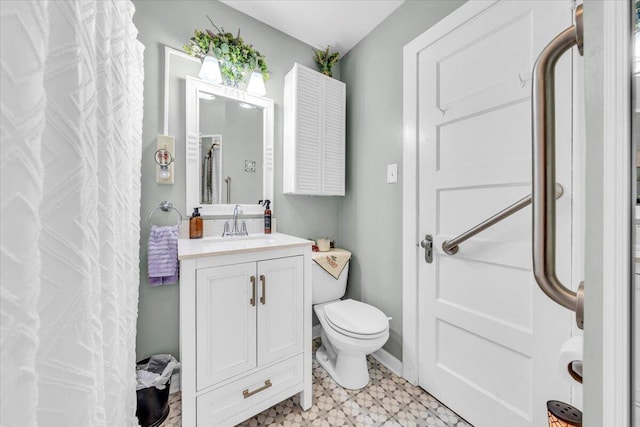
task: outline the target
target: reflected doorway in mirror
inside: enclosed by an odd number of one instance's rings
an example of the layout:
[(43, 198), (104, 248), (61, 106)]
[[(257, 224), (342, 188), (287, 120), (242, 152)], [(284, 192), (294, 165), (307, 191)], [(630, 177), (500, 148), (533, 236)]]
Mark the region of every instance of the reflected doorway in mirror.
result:
[(200, 187), (201, 191), (201, 203), (206, 204), (217, 204), (221, 203), (222, 187), (222, 135), (201, 135), (200, 139), (201, 179)]

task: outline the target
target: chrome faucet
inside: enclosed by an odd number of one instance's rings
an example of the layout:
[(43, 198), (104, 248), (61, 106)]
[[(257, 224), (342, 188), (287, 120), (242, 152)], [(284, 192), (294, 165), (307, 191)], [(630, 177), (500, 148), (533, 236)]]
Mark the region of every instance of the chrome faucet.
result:
[(236, 204), (234, 208), (232, 221), (233, 227), (231, 230), (229, 230), (230, 226), (229, 221), (225, 221), (222, 237), (233, 236), (247, 236), (248, 234), (246, 226), (246, 221), (242, 220), (239, 228), (238, 223), (238, 216), (243, 213), (243, 209), (241, 205)]
[(233, 232), (237, 232), (238, 230), (238, 215), (243, 213), (243, 209), (241, 205), (237, 204), (236, 204), (234, 208), (233, 215)]

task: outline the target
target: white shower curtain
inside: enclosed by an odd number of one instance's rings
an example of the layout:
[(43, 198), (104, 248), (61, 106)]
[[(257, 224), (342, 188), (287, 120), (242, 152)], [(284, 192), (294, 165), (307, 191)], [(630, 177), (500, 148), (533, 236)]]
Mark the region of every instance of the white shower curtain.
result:
[(0, 210), (1, 233), (0, 298), (0, 425), (8, 426), (135, 426), (135, 343), (139, 273), (139, 226), (142, 111), (143, 49), (132, 21), (134, 6), (127, 0), (1, 1), (0, 6), (1, 79)]

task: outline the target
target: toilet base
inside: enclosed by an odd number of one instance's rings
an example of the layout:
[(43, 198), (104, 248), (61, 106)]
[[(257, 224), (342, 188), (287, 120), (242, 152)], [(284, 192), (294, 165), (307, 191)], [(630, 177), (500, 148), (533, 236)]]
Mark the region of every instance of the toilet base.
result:
[(318, 362), (340, 386), (349, 389), (356, 390), (364, 388), (370, 381), (367, 362), (365, 354), (349, 354), (341, 353), (334, 358), (330, 356), (330, 351), (323, 345), (317, 350), (315, 358)]

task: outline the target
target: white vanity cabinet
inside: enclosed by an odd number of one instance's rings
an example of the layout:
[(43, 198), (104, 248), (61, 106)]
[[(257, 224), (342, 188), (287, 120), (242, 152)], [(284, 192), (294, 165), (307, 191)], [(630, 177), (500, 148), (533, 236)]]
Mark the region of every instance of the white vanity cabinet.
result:
[(283, 164), (284, 168), (283, 181), (285, 194), (345, 196), (345, 139), (346, 87), (344, 83), (296, 63), (292, 69), (285, 77), (284, 106), (284, 155)]
[(217, 239), (181, 240), (178, 245), (181, 268), (180, 288), (182, 421), (184, 427), (232, 426), (293, 395), (302, 392), (300, 401), (304, 410), (311, 406), (311, 294), (310, 289), (311, 242), (294, 237), (276, 233), (260, 239), (232, 240)]
[(302, 316), (303, 312), (303, 255), (285, 258), (199, 269), (196, 274), (197, 371), (203, 373), (197, 377), (197, 386), (200, 390), (253, 368), (270, 363), (291, 355), (301, 353), (303, 348)]

